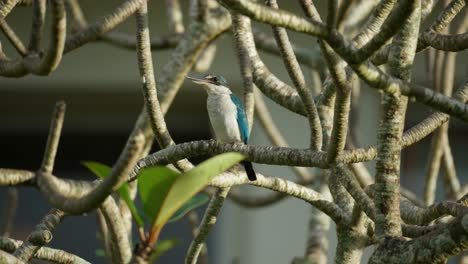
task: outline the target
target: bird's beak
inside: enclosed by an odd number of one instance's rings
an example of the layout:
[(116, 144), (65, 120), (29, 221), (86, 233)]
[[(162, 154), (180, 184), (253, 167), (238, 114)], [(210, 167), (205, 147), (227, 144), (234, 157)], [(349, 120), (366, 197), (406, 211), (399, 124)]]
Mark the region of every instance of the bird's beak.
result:
[(204, 84), (209, 83), (209, 81), (202, 79), (197, 78), (189, 76), (184, 76), (188, 79), (195, 83), (200, 84)]

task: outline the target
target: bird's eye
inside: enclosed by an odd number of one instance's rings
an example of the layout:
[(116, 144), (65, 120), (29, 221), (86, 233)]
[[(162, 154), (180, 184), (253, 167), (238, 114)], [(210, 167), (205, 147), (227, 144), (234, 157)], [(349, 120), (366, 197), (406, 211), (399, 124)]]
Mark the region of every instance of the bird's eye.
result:
[(213, 77), (212, 79), (214, 82), (218, 82), (218, 78), (217, 77)]

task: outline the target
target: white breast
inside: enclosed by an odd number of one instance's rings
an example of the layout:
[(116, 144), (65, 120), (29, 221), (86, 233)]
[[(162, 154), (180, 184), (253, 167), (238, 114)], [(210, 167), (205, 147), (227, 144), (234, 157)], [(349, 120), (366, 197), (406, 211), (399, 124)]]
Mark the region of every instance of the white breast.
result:
[(216, 137), (219, 141), (229, 143), (236, 142), (240, 142), (241, 138), (239, 129), (237, 121), (237, 108), (232, 102), (229, 94), (223, 94), (219, 95), (209, 95), (207, 101), (207, 108), (210, 120)]

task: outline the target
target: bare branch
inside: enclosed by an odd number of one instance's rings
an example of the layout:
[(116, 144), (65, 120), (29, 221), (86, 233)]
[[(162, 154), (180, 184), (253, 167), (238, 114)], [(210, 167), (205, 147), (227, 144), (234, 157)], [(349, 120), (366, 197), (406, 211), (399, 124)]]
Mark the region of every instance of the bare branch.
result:
[(25, 262), (20, 260), (12, 255), (11, 255), (6, 252), (2, 250), (0, 250), (0, 262), (4, 263), (19, 264), (25, 264)]
[[(168, 131), (157, 95), (156, 81), (155, 80), (153, 69), (152, 57), (150, 49), (150, 42), (148, 22), (147, 4), (144, 2), (136, 14), (137, 22), (137, 50), (138, 62), (140, 73), (147, 114), (149, 117), (153, 131), (159, 144), (162, 148), (175, 145)], [(176, 162), (177, 165), (182, 171), (187, 170), (194, 166), (186, 160)]]
[(401, 205), (401, 216), (404, 221), (409, 224), (426, 225), (435, 220), (445, 215), (450, 215), (456, 217), (465, 215), (468, 211), (468, 207), (454, 202), (443, 202), (432, 205), (426, 208), (421, 208), (415, 205), (411, 202), (403, 198), (400, 203)]
[(161, 165), (167, 165), (183, 158), (189, 158), (206, 154), (213, 155), (229, 152), (238, 152), (247, 156), (249, 161), (257, 163), (272, 164), (280, 165), (313, 167), (326, 168), (325, 155), (323, 152), (312, 151), (307, 149), (298, 149), (282, 147), (270, 147), (249, 145), (233, 143), (221, 143), (211, 140), (204, 140), (184, 143), (169, 147), (152, 154), (139, 161), (137, 165), (130, 176), (129, 181), (134, 180), (139, 170), (152, 166)]
[(321, 194), (309, 188), (281, 178), (273, 177), (267, 177), (257, 172), (257, 181), (249, 181), (245, 175), (245, 173), (240, 177), (231, 173), (226, 172), (217, 176), (211, 181), (210, 185), (222, 188), (243, 184), (248, 184), (265, 188), (282, 193), (306, 201), (326, 214), (338, 225), (342, 222), (349, 221), (350, 215), (348, 215), (337, 205), (333, 202), (330, 201)]
[(30, 37), (30, 41), (28, 47), (29, 51), (33, 53), (39, 52), (43, 34), (45, 21), (46, 11), (46, 0), (33, 0), (33, 21), (31, 29)]
[(176, 34), (184, 32), (185, 28), (184, 28), (182, 12), (179, 1), (177, 0), (167, 0), (165, 1), (166, 5), (166, 11), (168, 19), (168, 23), (169, 31), (172, 33), (176, 33)]
[(427, 32), (422, 34), (420, 38), (424, 43), (434, 48), (439, 50), (456, 52), (458, 51), (462, 51), (468, 48), (468, 33), (459, 34), (451, 35), (446, 35), (433, 32)]
[[(289, 38), (285, 29), (277, 26), (273, 26), (273, 30), (275, 38), (280, 50), (280, 52), (289, 75), (297, 90), (307, 114), (310, 130), (310, 148), (313, 150), (320, 150), (322, 143), (322, 130), (316, 106), (311, 93), (310, 89), (306, 86), (305, 79), (292, 47), (290, 43)], [(275, 9), (279, 9), (276, 0), (269, 0), (268, 2), (269, 6)]]
[[(89, 264), (91, 263), (75, 255), (62, 250), (46, 247), (42, 247), (34, 254), (34, 258), (49, 261), (51, 261), (62, 264), (72, 263), (77, 264)], [(10, 253), (14, 252), (25, 242), (5, 237), (0, 237), (0, 249)], [(4, 262), (7, 263), (14, 263), (12, 262)]]
[(109, 176), (92, 188), (88, 185), (83, 185), (79, 182), (75, 181), (68, 181), (62, 180), (48, 173), (40, 173), (38, 179), (38, 186), (49, 202), (56, 207), (70, 214), (79, 214), (88, 211), (97, 207), (105, 200), (107, 196), (118, 188), (127, 178), (131, 170), (135, 165), (144, 143), (144, 139), (143, 135), (139, 135), (129, 141), (127, 146), (113, 168)]
[(323, 24), (314, 21), (310, 21), (283, 10), (278, 10), (246, 0), (219, 0), (219, 2), (229, 9), (236, 11), (259, 21), (274, 25), (279, 26), (320, 37), (324, 37), (327, 36), (327, 29)]
[(41, 171), (45, 173), (52, 173), (53, 171), (54, 163), (59, 143), (60, 137), (62, 130), (64, 119), (66, 106), (64, 101), (59, 101), (55, 106), (53, 113), (46, 146), (45, 151), (41, 165)]
[(22, 170), (8, 169), (0, 169), (0, 186), (10, 186), (22, 184), (31, 184), (35, 179), (35, 173), (31, 171)]
[(2, 224), (0, 227), (0, 232), (1, 236), (8, 237), (10, 236), (13, 230), (13, 225), (15, 221), (15, 219), (18, 203), (18, 192), (17, 188), (10, 187), (7, 192), (7, 196), (4, 203), (4, 208), (2, 213), (3, 219)]
[(36, 227), (34, 231), (30, 234), (25, 242), (19, 247), (14, 251), (14, 256), (23, 261), (29, 262), (29, 261), (43, 245), (45, 245), (51, 241), (52, 237), (52, 232), (55, 228), (61, 221), (65, 214), (61, 211), (56, 209), (52, 209), (41, 221)]
[(197, 232), (196, 236), (195, 236), (190, 245), (186, 254), (185, 261), (186, 264), (196, 264), (200, 253), (203, 247), (209, 233), (216, 222), (218, 215), (226, 197), (228, 195), (230, 188), (229, 187), (225, 188), (219, 188), (213, 196), (206, 210)]
[(97, 21), (86, 28), (74, 34), (67, 39), (65, 46), (64, 52), (67, 53), (89, 42), (96, 40), (103, 34), (113, 29), (118, 25), (124, 21), (129, 17), (136, 12), (143, 2), (146, 2), (146, 0), (127, 0), (121, 4), (111, 13), (107, 15), (102, 17)]
[[(254, 90), (255, 100), (255, 113), (267, 136), (272, 143), (276, 146), (290, 147), (289, 146), (276, 125), (268, 109), (262, 96), (258, 90)], [(292, 167), (292, 170), (303, 180), (307, 179), (311, 179), (314, 177), (307, 170), (306, 168), (298, 167)]]
[(28, 52), (25, 46), (21, 40), (17, 35), (13, 29), (12, 29), (4, 19), (0, 19), (0, 27), (2, 31), (8, 39), (13, 46), (18, 52), (21, 56), (25, 56)]
[(63, 0), (51, 0), (52, 18), (52, 29), (50, 35), (50, 43), (45, 55), (33, 56), (15, 60), (3, 59), (0, 60), (0, 75), (8, 77), (20, 77), (29, 73), (33, 73), (39, 75), (47, 75), (57, 68), (61, 60), (64, 50), (66, 31), (66, 22), (65, 9)]
[(0, 19), (2, 20), (7, 16), (20, 0), (3, 0), (0, 4)]
[(249, 54), (248, 49), (256, 48), (251, 37), (251, 26), (250, 19), (244, 16), (235, 13), (232, 17), (232, 22), (233, 32), (236, 48), (237, 53), (239, 60), (241, 76), (243, 81), (245, 109), (249, 125), (249, 134), (253, 126), (253, 118), (255, 102), (254, 99), (254, 89), (255, 89), (252, 76), (252, 67), (251, 62), (248, 56)]
[(111, 244), (111, 248), (112, 247), (116, 249), (112, 252), (116, 255), (112, 255), (112, 260), (116, 263), (129, 263), (132, 256), (132, 248), (129, 242), (128, 237), (127, 231), (122, 220), (122, 216), (116, 203), (112, 196), (108, 196), (100, 205), (100, 209), (105, 219), (108, 232), (108, 240)]

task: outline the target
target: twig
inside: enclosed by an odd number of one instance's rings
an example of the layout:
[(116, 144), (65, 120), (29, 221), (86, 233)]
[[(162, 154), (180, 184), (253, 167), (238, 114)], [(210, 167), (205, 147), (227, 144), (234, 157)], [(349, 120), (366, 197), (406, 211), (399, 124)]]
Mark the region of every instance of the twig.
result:
[(29, 51), (33, 53), (39, 52), (43, 34), (45, 21), (46, 11), (46, 0), (33, 0), (33, 16), (32, 21), (33, 19), (30, 36), (30, 41), (28, 47)]
[[(34, 258), (43, 260), (50, 261), (62, 264), (67, 264), (71, 263), (76, 264), (89, 264), (91, 263), (71, 253), (62, 250), (46, 247), (42, 247), (34, 254)], [(5, 237), (0, 237), (0, 249), (10, 253), (14, 252), (25, 242)], [(13, 263), (11, 262), (4, 262), (7, 263)]]
[[(248, 196), (242, 193), (236, 192), (236, 190), (231, 190), (228, 197), (230, 199), (238, 205), (243, 207), (250, 208), (265, 207), (276, 203), (280, 201), (285, 198), (289, 197), (285, 194), (280, 192), (276, 192), (269, 195), (261, 196), (254, 195), (256, 196)], [(312, 183), (314, 181), (310, 178), (308, 179), (295, 182), (296, 184), (306, 186)]]
[(343, 28), (344, 26), (345, 19), (349, 14), (351, 5), (353, 4), (353, 0), (345, 0), (347, 1), (342, 1), (341, 0), (340, 5), (337, 11), (336, 20), (337, 27), (339, 30)]
[[(314, 48), (315, 47), (308, 48), (296, 46), (295, 44), (291, 43), (293, 49), (298, 62), (311, 68), (322, 70), (320, 66), (324, 59), (320, 56), (318, 49)], [(256, 47), (259, 50), (271, 54), (279, 56), (280, 52), (278, 47), (274, 39), (265, 33), (255, 28), (252, 29), (253, 35)]]
[(450, 199), (456, 199), (459, 195), (461, 189), (455, 166), (454, 161), (451, 150), (450, 143), (448, 140), (448, 136), (446, 135), (444, 147), (442, 166), (444, 178), (444, 184), (446, 187), (446, 197)]
[(217, 53), (217, 48), (216, 44), (212, 43), (211, 43), (203, 50), (193, 67), (193, 70), (197, 72), (205, 72), (209, 69), (212, 64)]
[(179, 1), (177, 0), (167, 0), (165, 1), (166, 5), (166, 11), (168, 19), (168, 23), (169, 31), (172, 33), (180, 33), (184, 32), (185, 29), (183, 23), (183, 19), (182, 12)]
[(108, 259), (108, 262), (111, 263), (117, 255), (112, 252), (116, 249), (111, 246), (113, 245), (111, 242), (109, 237), (109, 233), (106, 221), (102, 212), (99, 208), (96, 211), (97, 220), (100, 233), (99, 234), (102, 241), (102, 243), (104, 247), (105, 255)]
[(16, 50), (17, 50), (20, 55), (24, 57), (27, 53), (28, 52), (25, 46), (19, 37), (15, 32), (8, 24), (4, 19), (0, 19), (0, 27), (2, 31)]
[(65, 3), (67, 10), (67, 15), (69, 15), (71, 20), (71, 29), (72, 33), (75, 33), (80, 31), (86, 28), (87, 24), (87, 22), (81, 8), (79, 3), (78, 0), (67, 0)]
[(468, 48), (468, 33), (450, 35), (431, 32), (427, 32), (422, 34), (421, 38), (419, 39), (427, 45), (439, 50), (455, 52), (464, 50)]
[(209, 14), (205, 23), (195, 21), (189, 25), (183, 37), (179, 42), (176, 48), (172, 53), (167, 64), (162, 68), (161, 77), (157, 79), (158, 93), (162, 112), (165, 114), (168, 110), (187, 75), (198, 57), (209, 43), (215, 39), (231, 27), (231, 20), (227, 13), (223, 10), (217, 9), (213, 9)]
[(0, 186), (12, 186), (22, 184), (32, 184), (35, 180), (35, 173), (31, 171), (22, 170), (10, 169), (5, 169), (1, 168), (0, 171)]
[(334, 163), (341, 159), (345, 145), (348, 131), (348, 122), (350, 109), (351, 91), (352, 88), (348, 77), (344, 67), (341, 65), (341, 61), (326, 43), (321, 42), (321, 47), (327, 62), (333, 82), (336, 88), (336, 94), (333, 121), (333, 128), (327, 150), (327, 163)]
[[(313, 150), (320, 150), (322, 145), (322, 130), (316, 106), (309, 88), (306, 85), (304, 76), (298, 62), (286, 31), (284, 28), (273, 26), (273, 32), (277, 43), (279, 47), (282, 58), (289, 75), (297, 90), (307, 114), (310, 130), (310, 148)], [(279, 9), (276, 0), (269, 0), (268, 5), (275, 9)]]
[(139, 157), (138, 153), (140, 152), (144, 141), (143, 135), (139, 135), (128, 142), (129, 146), (125, 147), (123, 152), (114, 166), (109, 176), (90, 189), (88, 185), (84, 185), (76, 181), (68, 181), (57, 178), (51, 174), (45, 173), (41, 173), (38, 179), (38, 185), (41, 191), (46, 197), (49, 202), (56, 207), (70, 214), (78, 214), (86, 212), (99, 206), (110, 193), (116, 190), (126, 179)]
[(207, 209), (206, 210), (197, 232), (196, 236), (193, 239), (186, 254), (185, 261), (186, 264), (196, 264), (199, 255), (203, 247), (208, 235), (212, 228), (215, 224), (221, 208), (229, 192), (230, 188), (228, 187), (226, 188), (219, 188), (216, 192), (212, 197)]
[(57, 209), (52, 209), (41, 221), (30, 234), (25, 242), (19, 247), (14, 251), (14, 256), (23, 261), (28, 262), (40, 248), (50, 242), (52, 238), (52, 232), (55, 228), (61, 221), (65, 214), (61, 211)]
[(108, 240), (111, 244), (111, 248), (115, 249), (112, 256), (110, 256), (114, 262), (112, 263), (128, 263), (132, 256), (132, 248), (129, 242), (127, 232), (124, 223), (123, 223), (119, 209), (114, 199), (110, 196), (100, 204), (100, 209), (105, 219), (108, 233)]
[(449, 202), (447, 201), (434, 204), (426, 208), (421, 208), (415, 205), (411, 202), (403, 198), (400, 203), (401, 212), (401, 216), (404, 221), (409, 224), (426, 225), (440, 217), (446, 215), (450, 215), (454, 217), (462, 216), (468, 213), (468, 207), (455, 202)]
[(371, 219), (375, 219), (376, 213), (376, 207), (374, 203), (364, 191), (359, 184), (354, 178), (351, 173), (347, 168), (342, 165), (339, 165), (331, 169), (332, 177), (337, 177), (338, 179), (349, 193), (354, 199), (359, 206)]
[(0, 261), (1, 263), (18, 264), (25, 264), (25, 262), (20, 260), (14, 256), (2, 250), (0, 250)]
[[(275, 146), (279, 146), (288, 147), (289, 145), (284, 138), (281, 133), (279, 129), (275, 124), (275, 122), (272, 117), (261, 94), (258, 90), (254, 90), (255, 100), (255, 114), (263, 128), (266, 134), (269, 139)], [(300, 178), (304, 180), (313, 178), (313, 174), (309, 173), (307, 169), (302, 167), (290, 167)]]
[[(199, 218), (198, 214), (195, 210), (191, 210), (188, 214), (188, 219), (190, 226), (193, 238), (195, 238), (198, 233), (199, 222)], [(200, 254), (199, 255), (197, 264), (208, 264), (208, 253), (206, 243), (201, 250)]]
[(31, 57), (18, 59), (13, 61), (8, 59), (4, 59), (0, 60), (0, 75), (8, 77), (20, 77), (30, 73), (38, 75), (47, 75), (57, 68), (61, 60), (64, 50), (66, 31), (66, 22), (65, 9), (63, 0), (51, 0), (52, 20), (49, 46), (44, 55), (34, 56)]
[(258, 173), (258, 177), (257, 181), (249, 182), (244, 172), (242, 177), (240, 177), (231, 173), (226, 172), (216, 177), (211, 181), (210, 185), (222, 188), (225, 187), (231, 187), (235, 185), (245, 184), (247, 183), (254, 186), (257, 186), (283, 193), (290, 196), (306, 201), (326, 214), (337, 224), (348, 221), (349, 216), (337, 205), (333, 202), (330, 201), (321, 194), (309, 188), (281, 178), (275, 177), (268, 177)]
[(421, 33), (421, 39), (418, 43), (418, 51), (425, 49), (429, 45), (422, 40), (422, 36), (430, 32), (437, 33), (441, 31), (449, 25), (451, 21), (455, 18), (456, 15), (460, 13), (460, 12), (466, 4), (466, 1), (462, 0), (454, 0), (449, 3), (427, 30)]
[(329, 31), (336, 29), (337, 22), (338, 4), (338, 0), (330, 0), (332, 1), (328, 1), (327, 8), (327, 16), (326, 20), (327, 26)]
[[(439, 173), (445, 150), (445, 145), (449, 144), (448, 139), (448, 128), (449, 130), (448, 122), (446, 122), (436, 131), (432, 137), (431, 146), (427, 167), (426, 174), (426, 183), (424, 191), (424, 199), (427, 206), (433, 203), (435, 199), (436, 185), (437, 177)], [(455, 53), (445, 54), (440, 51), (435, 51), (435, 59), (431, 62), (435, 64), (432, 67), (433, 71), (430, 75), (434, 76), (433, 83), (434, 90), (438, 91), (445, 95), (450, 96), (453, 90), (454, 73), (455, 67)], [(444, 30), (446, 32), (450, 31), (448, 25)], [(451, 152), (447, 154), (451, 157)]]
[[(147, 113), (150, 119), (152, 128), (158, 142), (162, 148), (175, 145), (167, 128), (158, 98), (156, 83), (153, 71), (152, 55), (150, 49), (150, 39), (149, 35), (147, 5), (145, 1), (136, 13), (137, 25), (137, 49), (138, 63), (141, 77), (142, 87)], [(194, 166), (186, 160), (176, 162), (178, 167), (183, 171), (188, 170)]]
[(248, 35), (251, 34), (251, 24), (249, 18), (235, 13), (232, 17), (232, 24), (237, 55), (239, 59), (240, 70), (243, 82), (244, 94), (245, 109), (249, 125), (249, 134), (253, 126), (253, 120), (255, 102), (254, 97), (254, 86), (252, 74), (252, 67), (251, 62), (248, 56), (249, 52), (248, 49), (256, 48), (254, 42), (253, 44), (253, 39)]
[[(425, 119), (416, 125), (404, 132), (403, 136), (401, 140), (401, 148), (408, 147), (421, 140), (431, 133), (443, 124), (449, 120), (449, 115), (438, 112), (436, 112)], [(372, 146), (365, 149), (356, 149), (349, 151), (345, 151), (343, 155), (343, 163), (351, 163), (369, 161), (375, 159), (377, 152), (376, 146)], [(457, 91), (454, 95), (453, 98), (462, 102), (466, 102), (468, 99), (468, 79), (466, 79), (460, 86)]]
[(0, 232), (1, 236), (8, 237), (10, 236), (13, 230), (13, 226), (16, 214), (18, 203), (18, 192), (17, 188), (11, 187), (9, 187), (7, 192), (7, 196), (4, 203), (4, 207), (2, 215), (3, 221), (2, 225), (0, 227)]
[(125, 180), (139, 157), (138, 154), (142, 148), (145, 140), (143, 135), (140, 135), (128, 143), (131, 146), (126, 147), (124, 152), (119, 158), (110, 175), (99, 184), (95, 188), (91, 190), (89, 185), (84, 185), (76, 181), (71, 181), (61, 180), (52, 175), (51, 173), (62, 125), (64, 112), (64, 104), (60, 103), (55, 107), (57, 108), (52, 119), (51, 128), (41, 169), (38, 173), (37, 181), (39, 188), (51, 204), (60, 209), (69, 213), (79, 214), (90, 210), (98, 206), (111, 192), (116, 190)]
[(5, 0), (0, 3), (0, 19), (2, 20), (7, 16), (20, 0)]
[(440, 169), (441, 160), (443, 156), (444, 148), (444, 134), (446, 134), (448, 130), (447, 122), (435, 132), (432, 138), (430, 151), (429, 154), (429, 158), (427, 162), (426, 175), (426, 179), (424, 189), (424, 199), (425, 205), (432, 205), (435, 199), (437, 180)]
[(61, 134), (64, 120), (66, 106), (64, 101), (59, 101), (55, 106), (52, 116), (51, 124), (49, 129), (49, 133), (45, 150), (42, 161), (40, 170), (44, 173), (52, 173), (53, 171), (54, 164)]
[(89, 42), (96, 40), (103, 34), (113, 29), (124, 21), (129, 17), (136, 12), (143, 2), (146, 2), (146, 0), (127, 0), (121, 4), (111, 13), (102, 17), (97, 21), (86, 28), (74, 34), (67, 39), (65, 45), (64, 53), (67, 53)]
[[(311, 208), (310, 217), (308, 223), (307, 239), (304, 257), (310, 261), (317, 264), (323, 264), (327, 263), (328, 257), (329, 244), (329, 240), (326, 234), (328, 233), (331, 224), (330, 218), (316, 207)], [(324, 173), (313, 185), (320, 193), (329, 195), (329, 192), (327, 190), (327, 186), (324, 182), (326, 174)]]
[[(382, 26), (382, 30), (361, 48), (357, 50), (352, 43), (347, 42), (338, 32), (328, 35), (323, 25), (316, 22), (306, 21), (288, 12), (281, 10), (276, 10), (269, 8), (244, 0), (225, 0), (221, 2), (226, 6), (260, 21), (279, 26), (286, 27), (290, 29), (320, 37), (326, 38), (328, 42), (338, 54), (346, 60), (357, 74), (370, 86), (390, 94), (399, 93), (404, 95), (413, 97), (418, 101), (440, 111), (461, 119), (468, 122), (468, 109), (465, 104), (456, 101), (448, 97), (418, 85), (402, 82), (384, 73), (370, 62), (366, 62), (358, 64), (366, 59), (392, 36), (390, 33), (396, 33), (400, 20), (406, 18), (410, 9), (406, 5), (412, 1), (405, 1), (400, 3)], [(265, 15), (266, 11), (270, 15)]]

